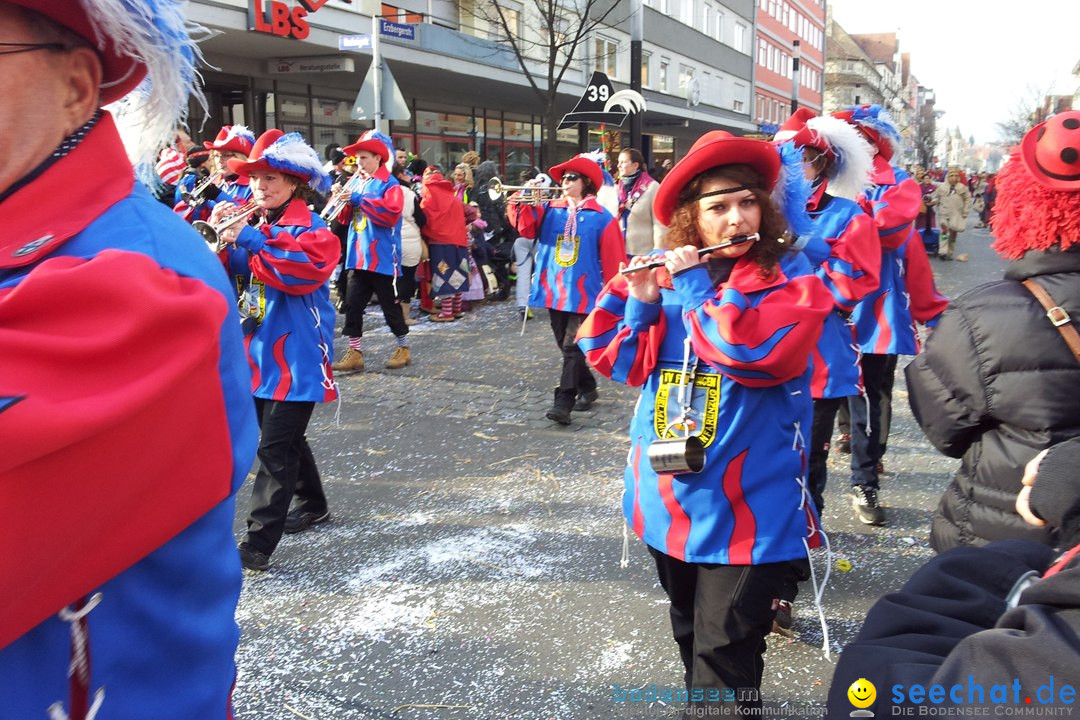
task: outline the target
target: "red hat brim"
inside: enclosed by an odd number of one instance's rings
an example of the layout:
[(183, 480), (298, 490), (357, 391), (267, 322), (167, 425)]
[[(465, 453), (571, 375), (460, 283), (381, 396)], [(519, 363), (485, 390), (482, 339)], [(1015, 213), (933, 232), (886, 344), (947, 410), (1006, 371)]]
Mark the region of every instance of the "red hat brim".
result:
[(740, 164), (752, 167), (761, 175), (765, 190), (771, 191), (777, 182), (781, 162), (778, 152), (772, 144), (763, 140), (735, 137), (724, 131), (712, 131), (699, 138), (685, 157), (677, 163), (663, 179), (654, 199), (654, 215), (665, 226), (669, 225), (682, 189), (698, 175), (707, 170), (726, 165)]
[(342, 148), (342, 150), (347, 156), (351, 155), (354, 156), (361, 151), (366, 151), (380, 157), (382, 163), (386, 163), (390, 157), (388, 147), (381, 141), (374, 138), (370, 138), (365, 140), (361, 140), (351, 145)]
[(1039, 164), (1036, 152), (1041, 130), (1045, 130), (1048, 121), (1044, 121), (1031, 129), (1023, 138), (1020, 145), (1020, 158), (1028, 172), (1036, 182), (1049, 189), (1063, 191), (1073, 191), (1080, 190), (1080, 175), (1069, 177), (1053, 176)]
[(235, 137), (230, 140), (220, 145), (215, 144), (215, 142), (208, 141), (204, 141), (203, 145), (206, 150), (217, 150), (223, 152), (235, 152), (243, 154), (246, 156), (250, 153), (251, 147), (246, 145), (240, 137)]
[(549, 169), (549, 174), (555, 183), (561, 183), (562, 175), (566, 172), (575, 172), (590, 179), (597, 190), (603, 186), (603, 172), (596, 162), (588, 158), (576, 156), (564, 162)]
[(87, 41), (90, 46), (96, 49), (101, 60), (103, 69), (102, 83), (99, 89), (101, 106), (117, 101), (133, 90), (147, 74), (146, 65), (130, 56), (119, 54), (116, 50), (111, 38), (106, 37), (104, 49), (98, 47), (97, 36), (80, 2), (73, 0), (2, 0), (7, 3), (22, 7), (39, 14), (70, 30)]

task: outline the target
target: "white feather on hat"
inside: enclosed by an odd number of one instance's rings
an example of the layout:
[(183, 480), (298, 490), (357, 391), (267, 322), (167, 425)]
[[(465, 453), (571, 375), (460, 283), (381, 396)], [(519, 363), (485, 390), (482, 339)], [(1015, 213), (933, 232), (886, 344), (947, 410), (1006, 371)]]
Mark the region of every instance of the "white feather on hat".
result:
[(829, 181), (828, 190), (831, 195), (852, 199), (865, 192), (872, 184), (873, 163), (875, 150), (855, 127), (844, 121), (828, 115), (810, 118), (806, 124), (807, 128), (826, 143), (834, 158), (828, 174)]

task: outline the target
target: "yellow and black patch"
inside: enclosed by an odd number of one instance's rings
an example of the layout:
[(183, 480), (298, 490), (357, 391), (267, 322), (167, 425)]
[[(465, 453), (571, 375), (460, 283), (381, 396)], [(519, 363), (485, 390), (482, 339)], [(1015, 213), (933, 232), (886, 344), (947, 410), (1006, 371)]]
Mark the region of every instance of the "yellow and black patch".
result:
[(688, 434), (697, 436), (704, 446), (708, 447), (716, 437), (721, 393), (721, 378), (720, 374), (696, 372), (692, 374), (692, 382), (687, 389), (690, 394), (689, 423), (680, 423), (679, 389), (684, 374), (679, 369), (660, 369), (660, 379), (655, 400), (654, 430), (658, 438), (672, 438)]
[(574, 265), (578, 258), (580, 243), (580, 237), (575, 235), (569, 238), (562, 234), (559, 234), (556, 239), (555, 248), (555, 260), (558, 265), (564, 267), (569, 267)]

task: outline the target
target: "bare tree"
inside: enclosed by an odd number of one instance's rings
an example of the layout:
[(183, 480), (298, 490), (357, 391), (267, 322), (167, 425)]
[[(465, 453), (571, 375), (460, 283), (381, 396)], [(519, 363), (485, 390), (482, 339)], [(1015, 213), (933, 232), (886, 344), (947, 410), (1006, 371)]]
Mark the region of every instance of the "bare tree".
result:
[(1032, 85), (1028, 85), (1026, 94), (1018, 99), (1012, 111), (1006, 119), (996, 123), (1003, 145), (1009, 147), (1019, 144), (1025, 134), (1036, 124), (1045, 119), (1042, 114), (1044, 100), (1050, 93), (1050, 89), (1040, 89)]
[(556, 156), (557, 138), (556, 129), (561, 118), (558, 107), (558, 89), (568, 69), (582, 61), (578, 53), (594, 30), (601, 26), (609, 26), (622, 21), (611, 18), (619, 2), (612, 0), (531, 0), (524, 3), (525, 18), (520, 17), (518, 8), (505, 0), (467, 0), (460, 3), (461, 11), (487, 23), (492, 30), (491, 39), (507, 44), (514, 54), (524, 76), (544, 108), (544, 124), (546, 131), (543, 147), (544, 162), (552, 162)]

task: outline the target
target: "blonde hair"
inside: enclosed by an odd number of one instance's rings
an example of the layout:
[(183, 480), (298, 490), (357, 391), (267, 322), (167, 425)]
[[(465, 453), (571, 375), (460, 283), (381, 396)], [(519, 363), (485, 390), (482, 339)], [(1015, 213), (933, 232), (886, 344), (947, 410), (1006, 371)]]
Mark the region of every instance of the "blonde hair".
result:
[(471, 167), (479, 165), (481, 159), (479, 153), (473, 150), (470, 150), (463, 154), (462, 159), (462, 163), (467, 164)]
[(470, 165), (464, 162), (455, 166), (453, 174), (460, 170), (464, 173), (465, 179), (464, 183), (467, 188), (473, 188), (474, 184), (472, 169)]

